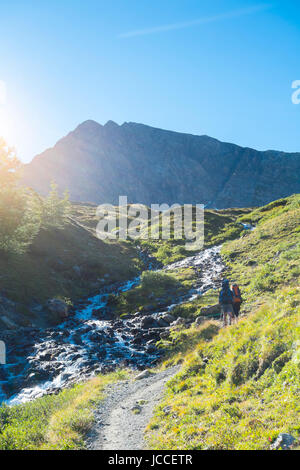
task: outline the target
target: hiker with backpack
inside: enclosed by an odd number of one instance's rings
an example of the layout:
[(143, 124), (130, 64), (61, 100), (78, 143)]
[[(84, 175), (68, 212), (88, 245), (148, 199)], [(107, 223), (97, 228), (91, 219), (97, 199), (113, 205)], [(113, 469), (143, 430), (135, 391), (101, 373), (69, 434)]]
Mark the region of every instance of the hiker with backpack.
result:
[(240, 290), (239, 286), (235, 283), (233, 283), (231, 287), (231, 288), (233, 295), (233, 308), (235, 321), (237, 322), (239, 314), (242, 301), (241, 293)]
[(233, 293), (230, 288), (229, 281), (225, 278), (222, 283), (222, 287), (219, 296), (219, 303), (221, 306), (223, 317), (223, 325), (227, 327), (227, 316), (229, 320), (229, 325), (230, 326), (234, 317), (233, 302), (234, 297)]

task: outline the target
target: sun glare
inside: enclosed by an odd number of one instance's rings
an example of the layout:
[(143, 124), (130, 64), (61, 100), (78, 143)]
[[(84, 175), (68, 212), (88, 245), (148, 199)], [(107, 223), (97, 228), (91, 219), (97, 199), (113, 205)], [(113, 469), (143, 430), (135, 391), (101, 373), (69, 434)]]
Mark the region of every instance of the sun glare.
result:
[(5, 105), (6, 103), (6, 83), (2, 80), (0, 80), (0, 106)]
[(14, 135), (13, 128), (13, 120), (7, 104), (7, 90), (6, 83), (2, 80), (0, 80), (0, 137), (2, 137), (9, 143), (13, 142)]
[(12, 143), (13, 141), (14, 134), (13, 129), (13, 121), (7, 110), (4, 108), (0, 109), (0, 136), (4, 138), (8, 143)]

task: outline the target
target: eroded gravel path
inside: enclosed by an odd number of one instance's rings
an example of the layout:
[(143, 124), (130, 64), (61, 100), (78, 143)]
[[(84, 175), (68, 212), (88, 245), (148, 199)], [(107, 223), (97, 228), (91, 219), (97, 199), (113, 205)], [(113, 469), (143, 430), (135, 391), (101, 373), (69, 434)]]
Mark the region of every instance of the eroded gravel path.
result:
[[(117, 383), (107, 388), (107, 397), (101, 404), (95, 414), (96, 418), (96, 425), (88, 440), (87, 445), (89, 449), (106, 450), (141, 450), (145, 448), (144, 431), (150, 420), (154, 409), (161, 400), (163, 396), (166, 382), (179, 371), (179, 367), (175, 366), (164, 371), (153, 374), (150, 377), (139, 380), (129, 380)], [(140, 412), (136, 413), (131, 409), (137, 405), (140, 407)]]

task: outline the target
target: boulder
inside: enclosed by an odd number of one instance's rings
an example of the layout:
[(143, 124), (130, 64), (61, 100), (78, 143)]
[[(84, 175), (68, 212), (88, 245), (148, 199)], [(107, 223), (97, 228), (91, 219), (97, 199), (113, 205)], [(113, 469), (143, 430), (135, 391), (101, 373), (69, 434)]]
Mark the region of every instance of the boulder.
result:
[(56, 354), (56, 352), (51, 350), (41, 351), (37, 356), (37, 360), (42, 361), (49, 361), (53, 360)]
[(142, 409), (140, 405), (136, 404), (137, 405), (134, 405), (131, 409), (132, 412), (136, 414), (137, 414), (141, 413)]
[(219, 304), (215, 304), (215, 305), (203, 307), (200, 310), (200, 315), (217, 315), (221, 313), (221, 309)]
[(145, 316), (141, 318), (141, 328), (143, 329), (152, 328), (157, 324), (155, 320), (150, 316)]
[(210, 320), (210, 318), (205, 316), (200, 315), (200, 316), (197, 317), (195, 321), (196, 325), (200, 325), (209, 320)]
[(27, 385), (32, 385), (49, 379), (50, 378), (48, 372), (44, 370), (36, 370), (32, 372), (31, 372), (26, 378), (24, 382)]
[(47, 303), (47, 306), (51, 313), (60, 319), (64, 319), (68, 317), (69, 312), (69, 308), (68, 304), (64, 301), (59, 299), (53, 298), (54, 299), (49, 299)]
[(147, 378), (151, 376), (153, 374), (148, 370), (147, 369), (138, 374), (135, 378), (135, 380), (139, 380)]
[(171, 326), (185, 325), (186, 321), (184, 318), (180, 317), (179, 317), (175, 320), (177, 321), (172, 322)]
[(165, 328), (169, 326), (169, 323), (167, 322), (162, 318), (158, 318), (157, 322), (159, 326)]
[(172, 315), (168, 313), (161, 315), (160, 318), (161, 319), (165, 322), (170, 325), (172, 323), (175, 321), (175, 317)]
[(285, 433), (281, 433), (273, 444), (271, 444), (270, 449), (273, 450), (278, 450), (280, 449), (285, 450), (289, 450), (293, 445), (295, 441), (295, 439), (292, 435)]
[(170, 331), (168, 330), (166, 330), (160, 333), (160, 338), (163, 339), (168, 339), (170, 335)]

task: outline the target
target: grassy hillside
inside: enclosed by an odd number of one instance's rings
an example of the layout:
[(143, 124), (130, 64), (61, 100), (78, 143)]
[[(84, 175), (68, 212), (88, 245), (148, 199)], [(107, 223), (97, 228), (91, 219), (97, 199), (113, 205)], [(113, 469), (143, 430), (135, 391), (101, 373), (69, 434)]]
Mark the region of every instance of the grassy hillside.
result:
[[(134, 245), (125, 242), (113, 241), (108, 242), (97, 239), (95, 231), (96, 219), (94, 206), (73, 205), (70, 219), (62, 229), (52, 228), (42, 229), (26, 253), (21, 255), (5, 254), (0, 254), (0, 273), (1, 291), (5, 293), (5, 296), (17, 303), (18, 314), (13, 318), (20, 324), (25, 325), (32, 322), (41, 326), (47, 325), (52, 319), (45, 312), (44, 306), (47, 300), (53, 297), (57, 298), (68, 299), (71, 303), (92, 293), (107, 283), (127, 279), (136, 275), (143, 265), (138, 257), (138, 253)], [(42, 313), (34, 308), (40, 305), (43, 307)]]
[[(204, 247), (207, 248), (212, 246), (221, 244), (226, 241), (234, 239), (240, 235), (243, 231), (243, 225), (238, 222), (240, 217), (247, 216), (251, 209), (226, 209), (218, 211), (212, 210), (205, 210), (204, 215)], [(171, 239), (167, 240), (158, 240), (150, 239), (141, 241), (141, 245), (145, 248), (157, 259), (164, 265), (178, 261), (186, 257), (193, 255), (192, 251), (186, 250), (185, 245), (185, 239), (181, 240), (175, 240), (173, 236), (174, 234), (174, 223), (176, 227), (177, 220), (182, 218), (181, 211), (170, 215), (171, 225)], [(152, 226), (154, 231), (158, 231), (162, 223), (158, 217), (154, 219)], [(193, 221), (193, 231), (203, 231), (202, 221), (199, 222)], [(145, 233), (147, 229), (146, 227), (140, 232)]]
[[(181, 326), (174, 327), (170, 339), (160, 341), (165, 353), (163, 368), (175, 363), (182, 364), (181, 371), (168, 383), (166, 396), (156, 410), (155, 414), (147, 429), (147, 437), (150, 449), (267, 449), (280, 432), (289, 432), (296, 438), (300, 439), (299, 414), (299, 395), (300, 391), (299, 368), (300, 361), (299, 340), (300, 293), (299, 285), (300, 197), (295, 196), (268, 205), (249, 213), (243, 212), (235, 223), (250, 222), (256, 224), (256, 230), (243, 232), (239, 238), (225, 243), (222, 250), (228, 264), (228, 276), (238, 281), (242, 288), (245, 301), (242, 308), (242, 317), (237, 325), (222, 329), (219, 321), (212, 321), (186, 329)], [(85, 383), (65, 390), (56, 395), (44, 397), (27, 404), (0, 408), (0, 449), (60, 449), (81, 448), (84, 444), (84, 437), (93, 424), (92, 408), (101, 400), (104, 386), (126, 376), (126, 372), (98, 377)], [(184, 271), (161, 278), (145, 278), (140, 288), (132, 290), (132, 297), (124, 297), (117, 308), (128, 310), (125, 300), (135, 306), (142, 302), (146, 294), (151, 295), (154, 283), (157, 289), (180, 289), (188, 287), (190, 273)], [(176, 314), (191, 317), (198, 316), (201, 307), (216, 302), (216, 292), (208, 291), (204, 296), (181, 306)], [(76, 216), (81, 218), (80, 223), (89, 222), (93, 232), (92, 210), (79, 207)]]
[(228, 264), (228, 276), (241, 284), (245, 301), (243, 305), (243, 317), (238, 324), (221, 330), (218, 323), (211, 322), (186, 330), (178, 328), (173, 332), (171, 341), (164, 343), (169, 354), (164, 366), (177, 362), (184, 363), (181, 372), (169, 383), (165, 399), (158, 408), (154, 417), (148, 428), (149, 447), (162, 449), (266, 449), (280, 432), (290, 432), (296, 439), (300, 437), (299, 417), (300, 365), (299, 334), (300, 294), (299, 285), (300, 263), (300, 196), (295, 196), (275, 202), (245, 215), (238, 220), (257, 224), (256, 229), (240, 238), (224, 244), (223, 254)]
[[(174, 240), (144, 241), (99, 240), (96, 235), (96, 227), (99, 219), (96, 215), (95, 205), (73, 204), (71, 208), (71, 214), (63, 228), (49, 228), (41, 230), (25, 254), (0, 254), (0, 287), (5, 296), (17, 304), (17, 314), (7, 314), (15, 323), (26, 326), (30, 324), (45, 326), (57, 321), (44, 306), (49, 298), (59, 298), (67, 300), (70, 304), (95, 292), (103, 285), (133, 277), (144, 267), (139, 255), (139, 245), (164, 263), (181, 259), (192, 254), (184, 249), (183, 243)], [(236, 222), (239, 216), (247, 215), (250, 210), (236, 209), (220, 211), (206, 211), (205, 216), (206, 245), (210, 246), (238, 235), (242, 232), (242, 225)], [(115, 305), (115, 311), (120, 314), (138, 310), (147, 304), (153, 304), (153, 297), (163, 296), (165, 291), (163, 283), (148, 280), (146, 289), (142, 286), (120, 298), (121, 306)], [(191, 284), (193, 274), (187, 270), (176, 274), (177, 283), (169, 293), (169, 298), (177, 289), (178, 293), (185, 292)]]
[(29, 403), (12, 407), (4, 406), (0, 407), (0, 450), (61, 450), (80, 449), (84, 447), (84, 438), (93, 425), (94, 419), (93, 411), (103, 398), (103, 391), (106, 386), (127, 377), (126, 370), (96, 377), (83, 384), (76, 385), (63, 391), (56, 395), (46, 396)]
[[(118, 296), (111, 295), (109, 304), (117, 315), (124, 315), (147, 309), (153, 309), (171, 304), (173, 299), (188, 292), (196, 281), (197, 275), (192, 268), (178, 268), (164, 273), (147, 272), (142, 278), (141, 284), (135, 288)], [(240, 218), (248, 215), (250, 209), (228, 209), (220, 211), (206, 210), (204, 217), (205, 248), (217, 245), (240, 236), (244, 231)], [(185, 249), (185, 240), (171, 240), (140, 240), (139, 244), (164, 265), (178, 261), (196, 253)], [(172, 315), (184, 317), (197, 317), (201, 307), (217, 301), (217, 292), (210, 290), (204, 297), (200, 297), (191, 302), (186, 302), (172, 310)], [(172, 214), (171, 219), (173, 230), (174, 218)], [(148, 229), (143, 227), (142, 234)]]

